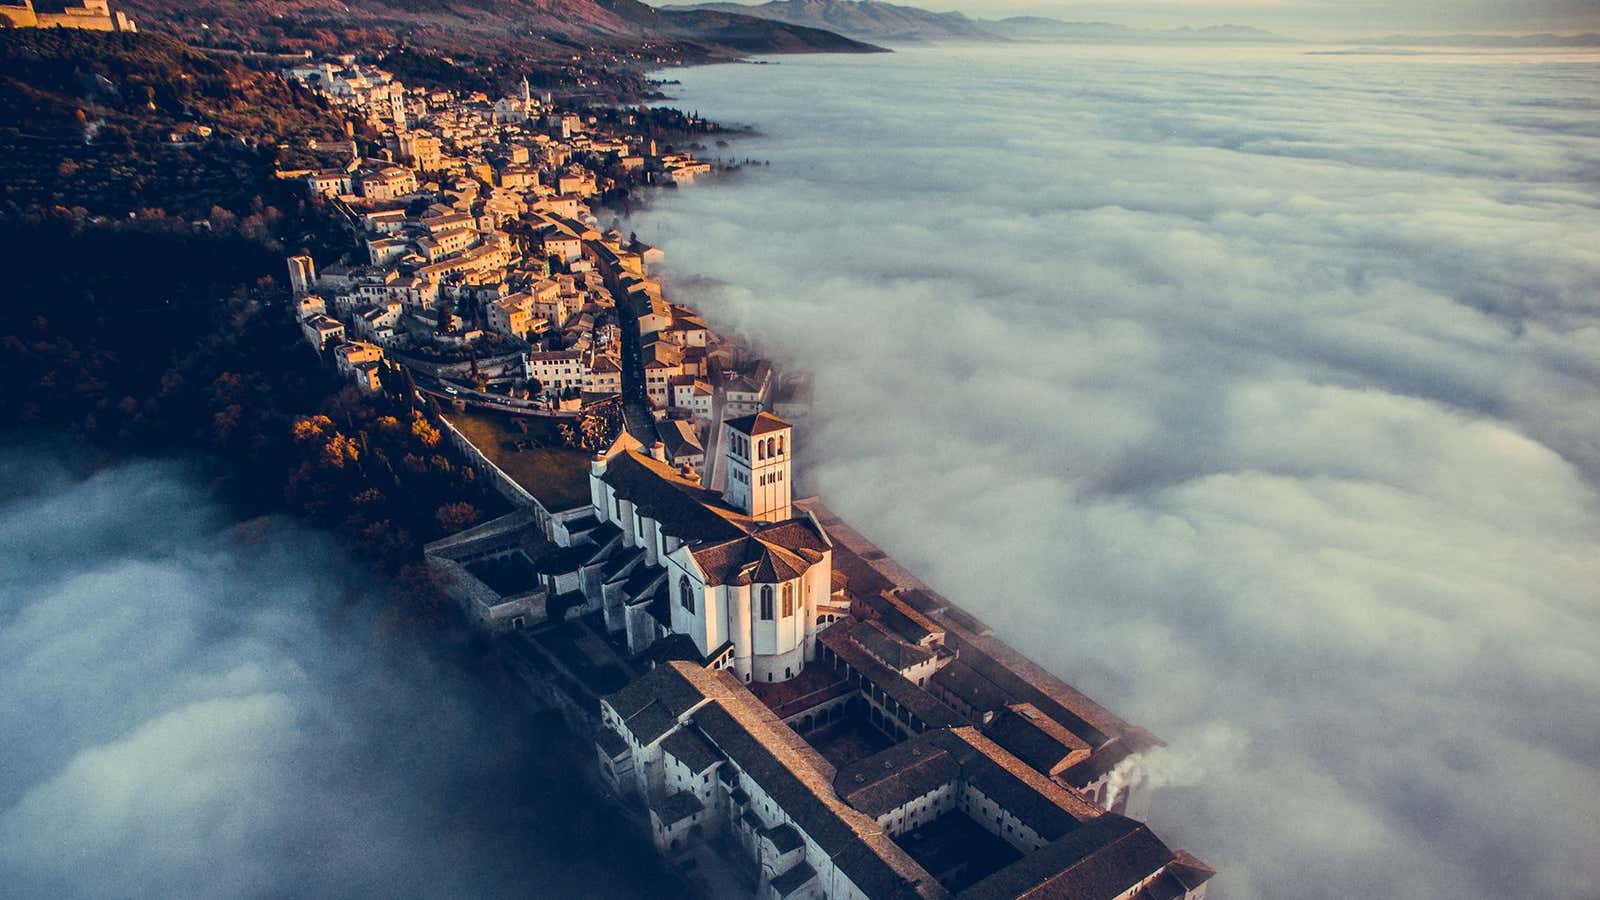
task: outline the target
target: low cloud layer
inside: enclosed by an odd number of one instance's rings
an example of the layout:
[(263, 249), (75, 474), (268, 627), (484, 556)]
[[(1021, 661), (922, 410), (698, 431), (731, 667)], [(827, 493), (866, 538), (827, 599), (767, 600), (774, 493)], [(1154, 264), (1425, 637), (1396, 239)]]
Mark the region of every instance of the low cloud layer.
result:
[(485, 697), (485, 682), (373, 624), (377, 604), (326, 538), (265, 520), (234, 527), (177, 468), (146, 463), (106, 471), (80, 482), (41, 456), (8, 452), (0, 466), (0, 894), (16, 898), (636, 896), (656, 865), (572, 776), (570, 767), (592, 765), (586, 753), (571, 757), (544, 724), (513, 704)]
[(667, 251), (675, 295), (816, 376), (817, 408), (798, 444), (808, 488), (1019, 647), (1169, 741), (1155, 825), (1222, 868), (1225, 897), (1586, 897), (1600, 880), (1600, 601), (1600, 115), (1592, 66), (1318, 58), (1269, 49), (1254, 59), (1190, 49), (1152, 52), (1006, 47), (683, 71), (678, 103), (765, 131), (730, 152), (772, 161), (730, 182), (671, 194), (631, 224)]
[[(1046, 16), (1068, 21), (1104, 21), (1162, 28), (1184, 26), (1201, 28), (1228, 22), (1282, 30), (1297, 37), (1380, 35), (1403, 29), (1420, 33), (1449, 33), (1483, 29), (1520, 32), (1600, 28), (1600, 4), (1593, 0), (1412, 0), (1403, 4), (1380, 0), (925, 0), (908, 4), (940, 12), (955, 10), (975, 18), (990, 19), (1012, 16)], [(690, 4), (698, 0), (657, 0), (655, 5)], [(753, 5), (767, 0), (739, 0)]]

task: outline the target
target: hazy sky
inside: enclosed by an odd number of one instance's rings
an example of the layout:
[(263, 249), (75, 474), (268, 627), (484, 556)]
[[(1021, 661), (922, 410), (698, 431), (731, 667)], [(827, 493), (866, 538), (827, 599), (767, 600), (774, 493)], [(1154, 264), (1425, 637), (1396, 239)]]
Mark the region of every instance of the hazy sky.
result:
[(987, 18), (1022, 15), (1049, 16), (1073, 21), (1092, 20), (1151, 27), (1202, 26), (1225, 23), (1276, 29), (1306, 37), (1382, 33), (1397, 30), (1425, 32), (1448, 32), (1491, 29), (1513, 32), (1600, 29), (1600, 0), (1363, 0), (1121, 0), (897, 0), (893, 1), (937, 11), (958, 10), (971, 16)]
[(716, 119), (752, 122), (766, 133), (728, 152), (772, 161), (725, 184), (700, 184), (659, 199), (632, 227), (665, 250), (672, 294), (816, 379), (816, 409), (795, 437), (798, 483), (1026, 653), (1168, 741), (1152, 824), (1221, 868), (1216, 900), (1550, 898), (1591, 897), (1600, 878), (1600, 603), (1600, 106), (1595, 63), (1547, 65), (1447, 52), (1420, 56), (1310, 55), (1305, 48), (1097, 47), (937, 48), (680, 71), (682, 102)]

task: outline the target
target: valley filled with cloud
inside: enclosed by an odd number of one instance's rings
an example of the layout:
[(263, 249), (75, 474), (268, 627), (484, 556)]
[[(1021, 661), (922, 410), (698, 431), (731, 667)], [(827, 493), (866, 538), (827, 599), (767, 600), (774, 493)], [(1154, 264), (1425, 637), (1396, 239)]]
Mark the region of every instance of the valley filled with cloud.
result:
[(276, 520), (234, 521), (206, 496), (192, 473), (172, 464), (138, 463), (80, 476), (47, 453), (9, 448), (0, 463), (0, 894), (12, 897), (101, 898), (417, 897), (630, 896), (670, 890), (652, 850), (573, 775), (593, 764), (541, 718), (519, 705), (516, 692), (411, 635), (380, 628), (382, 601), (328, 537)]
[(1600, 875), (1600, 596), (1600, 67), (1487, 56), (1315, 57), (1298, 50), (1027, 48), (906, 50), (888, 57), (799, 59), (681, 71), (674, 104), (761, 130), (724, 152), (771, 161), (725, 182), (668, 194), (628, 224), (666, 252), (672, 295), (815, 379), (816, 408), (797, 441), (803, 486), (1021, 649), (1169, 743), (1150, 775), (1166, 783), (1151, 824), (1221, 868), (1221, 897), (1568, 897), (1589, 894)]

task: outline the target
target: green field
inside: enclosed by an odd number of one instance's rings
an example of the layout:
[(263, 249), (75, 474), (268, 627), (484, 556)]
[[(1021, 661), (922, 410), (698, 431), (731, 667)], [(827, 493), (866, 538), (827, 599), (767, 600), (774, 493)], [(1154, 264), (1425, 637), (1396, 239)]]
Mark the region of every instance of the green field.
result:
[(564, 510), (589, 503), (590, 498), (588, 476), (591, 456), (586, 452), (565, 448), (557, 432), (557, 422), (537, 417), (522, 417), (483, 411), (472, 410), (463, 412), (448, 411), (444, 416), (493, 462), (551, 511)]

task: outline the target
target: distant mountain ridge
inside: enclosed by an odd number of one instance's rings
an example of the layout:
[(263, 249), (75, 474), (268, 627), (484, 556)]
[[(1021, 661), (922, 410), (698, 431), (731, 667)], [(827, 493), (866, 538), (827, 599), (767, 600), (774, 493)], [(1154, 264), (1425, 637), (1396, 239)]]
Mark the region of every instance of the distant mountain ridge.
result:
[(1204, 27), (1185, 27), (1163, 30), (1138, 28), (1102, 21), (1069, 21), (1037, 16), (1021, 16), (995, 20), (978, 20), (979, 26), (1001, 37), (1018, 41), (1035, 40), (1177, 41), (1192, 40), (1271, 42), (1286, 42), (1292, 39), (1255, 27), (1229, 24), (1222, 24)]
[(692, 5), (688, 9), (745, 15), (837, 32), (857, 40), (886, 43), (914, 43), (962, 40), (995, 41), (1003, 38), (959, 12), (937, 13), (919, 8), (872, 0), (770, 0), (757, 6), (730, 2), (712, 2)]
[(259, 43), (322, 39), (319, 34), (389, 33), (406, 41), (447, 51), (476, 49), (486, 42), (503, 42), (556, 57), (597, 48), (618, 51), (654, 50), (672, 55), (725, 56), (752, 53), (815, 52), (871, 52), (882, 50), (824, 30), (722, 11), (657, 9), (637, 0), (247, 0), (121, 0), (119, 5), (136, 18), (144, 30), (162, 31), (191, 38), (220, 31)]
[(959, 12), (938, 13), (917, 7), (874, 0), (773, 0), (753, 5), (723, 0), (715, 0), (680, 8), (751, 16), (795, 25), (829, 30), (860, 41), (887, 44), (901, 44), (949, 41), (1024, 41), (1069, 40), (1165, 41), (1192, 40), (1237, 41), (1276, 41), (1287, 40), (1270, 32), (1248, 26), (1230, 25), (1163, 30), (1141, 29), (1105, 22), (1075, 22), (1037, 16), (1021, 16), (996, 20), (972, 19)]

